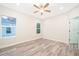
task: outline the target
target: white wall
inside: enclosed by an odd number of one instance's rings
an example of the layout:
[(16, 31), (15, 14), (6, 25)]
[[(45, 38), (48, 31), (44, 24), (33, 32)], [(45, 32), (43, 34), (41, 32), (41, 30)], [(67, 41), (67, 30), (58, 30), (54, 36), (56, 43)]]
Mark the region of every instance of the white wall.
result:
[(71, 11), (67, 13), (69, 18), (70, 19), (75, 18), (73, 17), (79, 16), (79, 6), (78, 6), (72, 10)]
[(41, 34), (36, 34), (36, 23), (39, 22), (40, 22), (40, 20), (30, 16), (17, 12), (19, 11), (12, 10), (8, 8), (6, 8), (2, 6), (0, 6), (0, 16), (4, 15), (14, 17), (16, 18), (16, 37), (10, 38), (11, 39), (7, 38), (9, 39), (3, 39), (5, 38), (0, 39), (0, 48), (2, 48), (16, 44), (28, 41), (39, 38), (41, 38)]
[(67, 43), (68, 41), (68, 25), (67, 16), (63, 15), (59, 16), (53, 18), (53, 17), (49, 19), (44, 21), (43, 26), (43, 34), (44, 38), (53, 40), (58, 41), (64, 42)]
[(69, 43), (69, 24), (68, 24), (70, 19), (74, 17), (79, 16), (79, 7), (76, 8), (64, 14), (58, 15), (60, 16), (51, 17), (47, 19), (45, 19), (45, 21), (43, 23), (43, 37), (47, 39), (58, 41), (64, 42), (65, 43)]

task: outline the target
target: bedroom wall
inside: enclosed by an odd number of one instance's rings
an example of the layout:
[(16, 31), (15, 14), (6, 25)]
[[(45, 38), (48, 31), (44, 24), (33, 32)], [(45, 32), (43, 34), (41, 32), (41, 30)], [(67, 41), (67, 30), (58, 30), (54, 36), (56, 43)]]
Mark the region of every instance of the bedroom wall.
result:
[(36, 23), (39, 22), (41, 23), (40, 20), (31, 16), (26, 15), (18, 12), (19, 11), (12, 10), (3, 6), (0, 6), (0, 16), (4, 15), (14, 17), (16, 18), (16, 37), (6, 38), (0, 38), (0, 48), (2, 48), (6, 47), (20, 43), (28, 41), (35, 39), (41, 38), (41, 34), (36, 34)]
[(68, 12), (64, 14), (58, 15), (60, 16), (51, 17), (47, 19), (45, 19), (45, 21), (43, 23), (43, 37), (47, 39), (58, 41), (63, 42), (68, 44), (69, 42), (69, 30), (68, 32), (69, 28), (69, 23), (68, 25), (69, 19), (70, 19), (74, 17), (79, 16), (79, 7), (77, 5), (77, 7), (72, 10), (71, 10)]
[(43, 37), (47, 39), (58, 41), (64, 42), (67, 43), (68, 41), (68, 23), (67, 16), (65, 15), (60, 15), (62, 16), (58, 16), (53, 18), (53, 17), (48, 19), (44, 21), (43, 26)]

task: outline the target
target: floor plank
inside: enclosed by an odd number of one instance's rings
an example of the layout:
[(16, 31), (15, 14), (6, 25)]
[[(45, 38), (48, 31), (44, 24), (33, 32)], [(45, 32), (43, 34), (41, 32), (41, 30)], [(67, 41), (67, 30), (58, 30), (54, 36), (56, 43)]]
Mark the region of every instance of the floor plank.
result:
[(2, 49), (2, 51), (0, 48), (0, 55), (3, 56), (70, 56), (74, 55), (73, 51), (70, 50), (68, 45), (64, 43), (58, 42), (56, 40), (56, 42), (52, 40), (42, 39), (36, 39), (38, 40), (34, 40), (20, 44), (10, 47)]

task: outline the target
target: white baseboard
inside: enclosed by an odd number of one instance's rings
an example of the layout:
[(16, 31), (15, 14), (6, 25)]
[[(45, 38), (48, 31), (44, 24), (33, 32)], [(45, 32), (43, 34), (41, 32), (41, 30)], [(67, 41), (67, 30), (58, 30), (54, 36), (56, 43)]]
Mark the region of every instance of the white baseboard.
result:
[[(33, 40), (39, 39), (41, 38), (35, 38), (28, 40), (19, 42), (12, 44), (1, 46), (0, 45), (0, 49), (8, 47), (15, 45), (26, 42)], [(52, 39), (44, 38), (45, 39), (56, 41), (62, 42), (68, 44), (68, 43), (63, 41), (57, 40), (53, 39), (55, 40)]]
[(38, 38), (34, 38), (36, 39), (32, 39), (28, 40), (15, 43), (7, 45), (1, 46), (0, 45), (0, 49), (12, 46), (22, 43), (27, 42), (33, 40), (40, 39)]
[(56, 41), (64, 43), (69, 44), (69, 42), (61, 41), (62, 40), (57, 40), (53, 38), (51, 39), (47, 38), (43, 38), (46, 39)]

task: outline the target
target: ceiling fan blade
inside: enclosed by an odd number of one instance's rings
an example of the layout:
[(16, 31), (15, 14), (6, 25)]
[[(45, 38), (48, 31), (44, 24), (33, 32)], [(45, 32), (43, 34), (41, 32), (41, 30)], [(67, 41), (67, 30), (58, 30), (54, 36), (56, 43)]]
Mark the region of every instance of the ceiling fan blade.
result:
[(49, 3), (45, 3), (47, 4), (44, 6), (44, 8), (48, 7)]
[(34, 11), (34, 13), (40, 12), (38, 11)]
[(33, 6), (39, 9), (41, 9), (36, 5), (34, 4)]
[(49, 10), (45, 10), (45, 12), (52, 12)]

